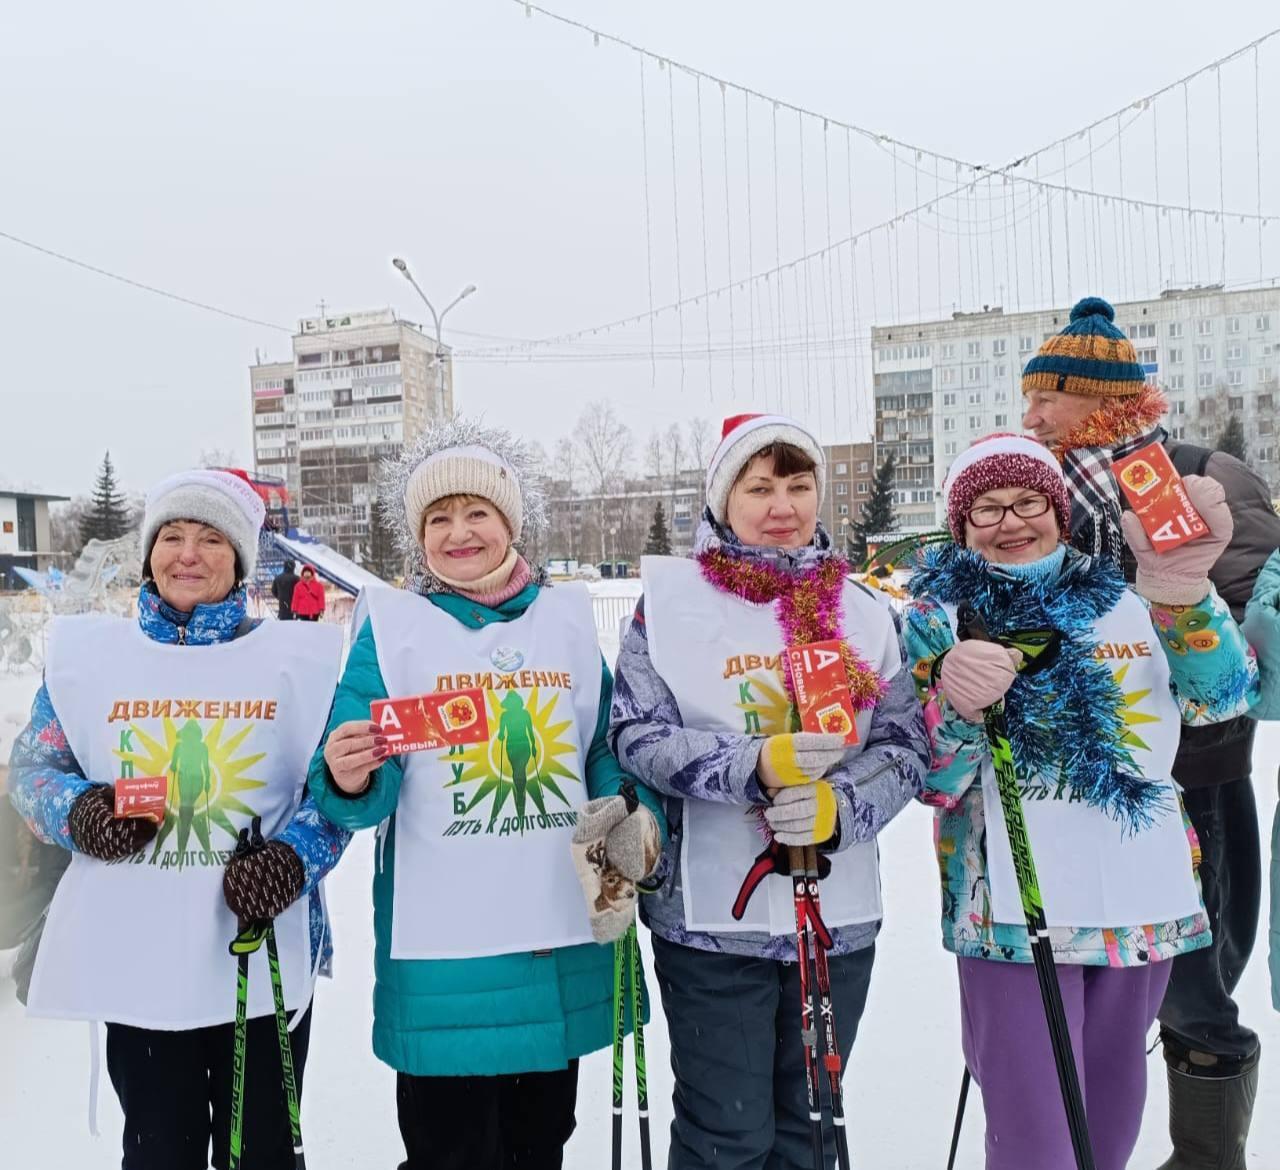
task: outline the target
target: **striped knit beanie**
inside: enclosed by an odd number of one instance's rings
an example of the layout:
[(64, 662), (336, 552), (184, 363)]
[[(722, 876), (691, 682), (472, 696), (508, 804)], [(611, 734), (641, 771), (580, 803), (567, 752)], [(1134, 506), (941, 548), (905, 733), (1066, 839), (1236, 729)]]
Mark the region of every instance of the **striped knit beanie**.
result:
[(706, 500), (713, 516), (718, 523), (725, 525), (730, 492), (739, 475), (757, 454), (776, 443), (784, 443), (800, 449), (813, 460), (819, 508), (821, 506), (825, 484), (825, 457), (822, 447), (814, 437), (797, 422), (785, 416), (755, 413), (730, 416), (723, 421), (721, 441), (712, 457), (706, 473)]
[(976, 499), (988, 492), (1011, 487), (1022, 487), (1042, 493), (1051, 501), (1063, 536), (1070, 533), (1070, 501), (1062, 469), (1049, 449), (1029, 437), (1004, 433), (998, 433), (976, 441), (951, 464), (944, 483), (943, 492), (949, 528), (956, 543), (964, 544), (966, 518)]
[(1137, 396), (1145, 386), (1145, 374), (1137, 359), (1133, 345), (1114, 324), (1114, 309), (1107, 301), (1095, 297), (1080, 300), (1071, 311), (1069, 324), (1059, 333), (1048, 338), (1026, 366), (1022, 378), (1022, 392), (1051, 391), (1110, 399)]

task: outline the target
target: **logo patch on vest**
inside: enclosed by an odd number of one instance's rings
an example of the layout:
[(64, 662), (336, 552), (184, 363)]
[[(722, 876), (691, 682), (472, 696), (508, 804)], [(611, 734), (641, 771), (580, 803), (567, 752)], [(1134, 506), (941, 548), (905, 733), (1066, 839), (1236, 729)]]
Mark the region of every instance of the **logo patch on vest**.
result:
[(275, 719), (276, 703), (181, 703), (178, 719), (162, 710), (171, 704), (138, 702), (130, 705), (131, 722), (120, 730), (112, 753), (119, 761), (119, 778), (168, 777), (162, 822), (153, 844), (125, 862), (180, 869), (190, 866), (223, 867), (230, 858), (239, 830), (258, 814), (253, 795), (267, 783), (251, 774), (266, 755), (250, 747), (257, 720), (229, 719), (230, 714), (240, 715), (246, 706), (258, 719)]
[[(562, 785), (583, 783), (574, 770), (579, 752), (574, 740), (564, 736), (573, 726), (572, 712), (557, 713), (559, 699), (570, 692), (548, 688), (540, 698), (540, 688), (485, 690), (490, 734), (484, 742), (454, 746), (438, 758), (449, 765), (450, 774), (443, 787), (451, 791), (454, 820), (443, 831), (444, 837), (484, 834), (521, 835), (529, 831), (567, 828), (576, 824), (577, 815)], [(568, 675), (550, 675), (554, 678), (568, 679)], [(524, 656), (511, 651), (520, 662)]]
[(520, 669), (523, 665), (525, 660), (522, 652), (515, 648), (499, 646), (493, 650), (490, 656), (490, 660), (495, 669), (508, 673)]

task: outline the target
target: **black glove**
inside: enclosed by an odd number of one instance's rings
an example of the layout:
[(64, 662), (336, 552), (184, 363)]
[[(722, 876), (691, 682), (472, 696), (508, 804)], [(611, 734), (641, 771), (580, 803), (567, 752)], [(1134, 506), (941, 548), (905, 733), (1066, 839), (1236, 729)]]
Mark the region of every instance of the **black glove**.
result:
[(80, 795), (73, 803), (68, 819), (69, 828), (73, 844), (78, 851), (107, 862), (120, 860), (141, 850), (156, 836), (159, 826), (150, 818), (114, 818), (114, 788), (109, 785), (96, 785)]
[(238, 850), (224, 870), (223, 887), (224, 899), (237, 918), (244, 922), (261, 922), (275, 919), (301, 896), (305, 881), (305, 868), (294, 848), (283, 842), (274, 840), (247, 851)]

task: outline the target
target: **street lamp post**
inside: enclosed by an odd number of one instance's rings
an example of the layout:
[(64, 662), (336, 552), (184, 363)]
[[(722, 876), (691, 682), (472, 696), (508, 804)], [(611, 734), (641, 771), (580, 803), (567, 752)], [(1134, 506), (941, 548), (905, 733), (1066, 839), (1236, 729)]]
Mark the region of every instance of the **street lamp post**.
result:
[(443, 368), (444, 353), (442, 339), (442, 324), (446, 316), (457, 304), (477, 291), (475, 284), (468, 284), (438, 315), (430, 301), (413, 276), (404, 260), (397, 257), (392, 260), (393, 265), (412, 286), (428, 309), (434, 325), (437, 410), (438, 416), (442, 421), (444, 417)]

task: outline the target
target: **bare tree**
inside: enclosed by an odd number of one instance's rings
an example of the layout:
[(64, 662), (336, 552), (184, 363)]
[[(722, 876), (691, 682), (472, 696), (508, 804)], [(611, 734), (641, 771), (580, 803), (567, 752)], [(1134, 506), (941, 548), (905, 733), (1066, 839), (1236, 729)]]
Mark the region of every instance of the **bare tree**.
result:
[(201, 468), (208, 468), (239, 467), (238, 455), (234, 450), (229, 448), (225, 449), (213, 447), (201, 450), (199, 461)]
[(678, 484), (678, 479), (686, 454), (686, 446), (678, 424), (673, 423), (668, 428), (663, 437), (663, 448), (665, 464), (673, 491)]
[(708, 421), (699, 417), (688, 421), (686, 428), (688, 453), (694, 465), (699, 468), (705, 469), (715, 447), (714, 433)]
[(663, 440), (657, 431), (651, 433), (646, 441), (644, 452), (644, 465), (646, 474), (651, 477), (660, 484), (662, 479), (665, 465)]
[(611, 487), (623, 480), (631, 446), (631, 434), (628, 427), (619, 420), (612, 405), (606, 402), (596, 401), (589, 404), (579, 417), (573, 435), (583, 458), (586, 473), (598, 500), (599, 530), (601, 561), (607, 559), (606, 546), (605, 496)]

